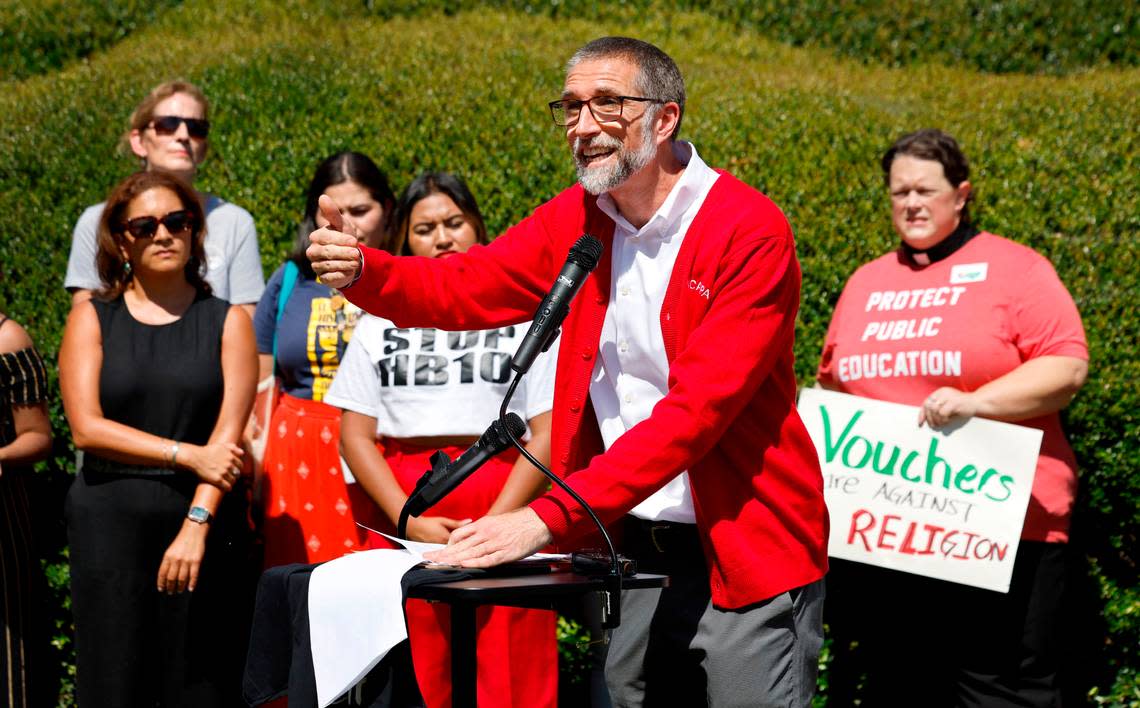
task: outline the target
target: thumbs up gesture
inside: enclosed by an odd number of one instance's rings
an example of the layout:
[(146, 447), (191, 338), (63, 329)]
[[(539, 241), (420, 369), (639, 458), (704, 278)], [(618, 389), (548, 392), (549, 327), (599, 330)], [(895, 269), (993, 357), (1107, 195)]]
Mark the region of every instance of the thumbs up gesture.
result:
[(318, 201), (319, 213), (328, 224), (310, 233), (310, 244), (306, 253), (320, 282), (333, 288), (343, 288), (351, 285), (357, 277), (362, 266), (362, 255), (358, 248), (357, 229), (351, 219), (345, 219), (332, 199), (326, 195), (321, 195)]

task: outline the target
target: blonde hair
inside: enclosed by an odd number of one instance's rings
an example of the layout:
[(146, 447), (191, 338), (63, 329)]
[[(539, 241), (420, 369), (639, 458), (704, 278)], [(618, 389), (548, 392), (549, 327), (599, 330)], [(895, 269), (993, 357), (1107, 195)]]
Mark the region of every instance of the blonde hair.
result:
[(189, 82), (182, 80), (174, 80), (161, 83), (152, 89), (147, 95), (135, 108), (131, 116), (129, 126), (120, 141), (120, 149), (130, 155), (130, 137), (133, 131), (143, 131), (154, 119), (156, 106), (164, 100), (176, 94), (186, 94), (202, 105), (203, 113), (203, 118), (208, 120), (209, 108), (209, 101), (199, 87)]

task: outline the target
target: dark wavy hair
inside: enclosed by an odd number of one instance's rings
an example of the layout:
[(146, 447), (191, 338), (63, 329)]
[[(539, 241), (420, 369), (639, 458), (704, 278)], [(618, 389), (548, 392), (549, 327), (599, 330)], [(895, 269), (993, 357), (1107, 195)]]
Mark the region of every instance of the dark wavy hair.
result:
[(440, 172), (424, 172), (406, 187), (397, 202), (392, 218), (389, 222), (389, 235), (384, 249), (395, 255), (412, 255), (407, 242), (410, 218), (413, 209), (418, 202), (434, 194), (443, 194), (449, 197), (471, 222), (476, 234), (476, 243), (486, 245), (489, 241), (486, 227), (476, 199), (462, 179), (452, 173)]
[[(884, 154), (881, 161), (885, 182), (889, 188), (891, 166), (897, 157), (904, 155), (919, 159), (939, 162), (949, 183), (955, 188), (969, 179), (970, 169), (967, 159), (957, 142), (952, 136), (938, 129), (926, 128), (907, 134), (896, 140)], [(960, 214), (960, 220), (964, 223), (970, 224), (969, 204), (973, 197), (972, 189)]]
[(309, 236), (316, 228), (316, 216), (319, 210), (318, 199), (329, 187), (350, 181), (360, 185), (383, 207), (386, 219), (391, 212), (395, 197), (386, 175), (371, 158), (359, 152), (345, 151), (329, 156), (318, 165), (307, 189), (304, 217), (299, 227), (290, 258), (307, 278), (316, 278), (305, 252), (309, 245)]
[(197, 193), (188, 183), (173, 174), (156, 170), (135, 173), (117, 185), (111, 192), (104, 206), (97, 233), (96, 265), (103, 287), (93, 294), (103, 300), (112, 300), (121, 295), (131, 282), (133, 273), (124, 254), (127, 243), (126, 226), (126, 212), (129, 205), (135, 198), (153, 189), (167, 189), (177, 196), (183, 208), (191, 214), (190, 258), (184, 268), (185, 279), (201, 295), (211, 295), (212, 289), (205, 279), (206, 261), (204, 245), (206, 230), (204, 210)]

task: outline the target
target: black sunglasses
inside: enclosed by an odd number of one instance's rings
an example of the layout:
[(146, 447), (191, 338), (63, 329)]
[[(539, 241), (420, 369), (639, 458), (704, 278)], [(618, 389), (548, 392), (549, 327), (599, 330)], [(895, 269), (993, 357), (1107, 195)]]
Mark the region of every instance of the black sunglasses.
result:
[(159, 224), (162, 224), (170, 235), (178, 235), (192, 228), (194, 221), (194, 215), (187, 210), (183, 209), (170, 212), (160, 218), (152, 216), (136, 217), (125, 222), (124, 229), (134, 237), (148, 239), (154, 237), (157, 232)]
[(198, 139), (204, 139), (208, 136), (210, 125), (208, 120), (175, 116), (155, 116), (150, 123), (157, 135), (164, 136), (174, 135), (182, 123), (186, 124), (189, 136)]

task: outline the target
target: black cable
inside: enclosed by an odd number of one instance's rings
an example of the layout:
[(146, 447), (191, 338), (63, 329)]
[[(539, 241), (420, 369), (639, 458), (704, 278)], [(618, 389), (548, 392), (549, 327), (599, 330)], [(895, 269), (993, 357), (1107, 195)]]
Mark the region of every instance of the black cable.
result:
[[(606, 529), (590, 505), (562, 479), (553, 473), (527, 450), (518, 439), (512, 437), (511, 442), (526, 459), (554, 483), (569, 494), (588, 514), (599, 530), (609, 552), (611, 560), (610, 571), (606, 578), (607, 601), (610, 605), (603, 614), (603, 627), (610, 628), (620, 623), (620, 599), (622, 571), (618, 553)], [(508, 406), (524, 372), (519, 372), (509, 386), (499, 411), (499, 419), (505, 424)]]
[[(513, 433), (506, 436), (523, 457), (568, 494), (586, 511), (600, 532), (610, 556), (610, 565), (609, 572), (605, 577), (605, 607), (603, 607), (603, 627), (608, 628), (616, 627), (620, 622), (620, 599), (622, 579), (622, 568), (618, 553), (606, 529), (591, 506), (563, 480), (554, 474), (525, 448)], [(504, 430), (511, 430), (512, 426), (508, 422), (508, 406), (525, 371), (518, 372), (509, 386), (499, 410), (499, 423)], [(406, 528), (410, 515), (410, 505), (406, 501), (400, 513), (397, 525), (397, 537), (406, 539)], [(409, 503), (430, 478), (431, 471), (422, 476), (416, 488), (409, 497)]]
[(401, 510), (398, 521), (397, 528), (397, 538), (403, 539), (407, 540), (406, 529), (410, 514), (408, 505), (405, 503)]

